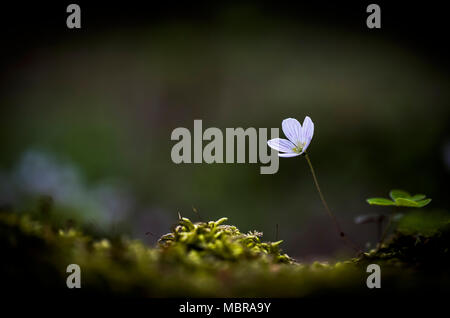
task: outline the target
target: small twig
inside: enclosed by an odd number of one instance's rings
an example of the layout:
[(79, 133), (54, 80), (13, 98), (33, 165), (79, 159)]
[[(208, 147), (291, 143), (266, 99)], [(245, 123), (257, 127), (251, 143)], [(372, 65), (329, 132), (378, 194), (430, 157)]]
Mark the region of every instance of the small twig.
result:
[(192, 208), (193, 212), (197, 214), (198, 217), (201, 222), (205, 222), (204, 221), (199, 212), (193, 205)]

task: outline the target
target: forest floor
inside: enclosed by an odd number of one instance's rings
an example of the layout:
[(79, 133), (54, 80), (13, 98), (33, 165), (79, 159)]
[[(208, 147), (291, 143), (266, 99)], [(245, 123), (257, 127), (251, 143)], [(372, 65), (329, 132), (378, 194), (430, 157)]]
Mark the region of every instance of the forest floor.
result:
[(359, 296), (369, 294), (374, 291), (367, 287), (367, 280), (371, 273), (366, 271), (369, 264), (378, 264), (381, 270), (381, 291), (385, 294), (398, 294), (449, 293), (450, 279), (450, 217), (446, 214), (438, 214), (425, 222), (421, 213), (412, 215), (397, 227), (394, 232), (379, 249), (367, 251), (354, 258), (338, 262), (316, 262), (308, 264), (299, 263), (281, 251), (282, 242), (263, 242), (260, 232), (241, 233), (237, 227), (226, 224), (226, 218), (215, 221), (194, 223), (186, 218), (180, 218), (178, 225), (160, 239), (157, 247), (148, 247), (141, 242), (120, 237), (103, 237), (72, 225), (61, 225), (37, 213), (0, 212), (0, 249), (2, 253), (1, 269), (4, 287), (12, 291), (37, 290), (41, 293), (64, 293), (68, 291), (66, 281), (70, 274), (66, 272), (68, 264), (78, 264), (81, 270), (81, 293), (88, 295), (110, 295), (138, 297), (314, 297), (338, 295)]

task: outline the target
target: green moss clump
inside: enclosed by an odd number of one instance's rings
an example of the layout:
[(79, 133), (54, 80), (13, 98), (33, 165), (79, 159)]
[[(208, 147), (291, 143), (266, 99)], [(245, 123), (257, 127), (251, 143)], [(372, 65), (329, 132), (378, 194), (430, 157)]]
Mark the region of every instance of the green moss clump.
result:
[(179, 223), (172, 232), (162, 236), (158, 243), (164, 254), (178, 259), (183, 262), (192, 261), (196, 264), (214, 264), (225, 261), (230, 262), (236, 262), (246, 260), (256, 260), (268, 263), (283, 263), (288, 264), (294, 262), (289, 256), (281, 253), (279, 246), (282, 242), (281, 240), (276, 242), (261, 242), (260, 238), (263, 234), (255, 231), (243, 234), (234, 226), (223, 224), (228, 218), (222, 218), (216, 221), (192, 223), (189, 219), (184, 217), (179, 220)]

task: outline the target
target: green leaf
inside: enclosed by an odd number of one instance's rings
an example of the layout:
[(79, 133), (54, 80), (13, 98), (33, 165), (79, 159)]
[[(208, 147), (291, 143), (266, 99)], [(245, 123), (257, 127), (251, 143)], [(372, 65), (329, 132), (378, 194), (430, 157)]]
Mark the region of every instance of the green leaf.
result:
[(409, 193), (403, 190), (397, 189), (395, 189), (390, 191), (389, 196), (394, 200), (396, 200), (398, 198), (409, 198), (411, 197)]
[(432, 200), (433, 199), (427, 199), (423, 200), (417, 201), (418, 205), (419, 208), (420, 206), (420, 208), (425, 206), (429, 204)]
[(415, 201), (419, 201), (425, 199), (426, 197), (426, 195), (422, 194), (417, 194), (409, 198)]
[(419, 207), (419, 206), (418, 202), (415, 201), (410, 199), (402, 198), (398, 198), (394, 200), (397, 206), (410, 207)]
[(366, 200), (370, 205), (374, 205), (389, 206), (395, 205), (396, 204), (392, 201), (388, 199), (384, 198), (370, 198)]
[(272, 246), (276, 246), (280, 245), (283, 241), (284, 240), (281, 240), (271, 243)]

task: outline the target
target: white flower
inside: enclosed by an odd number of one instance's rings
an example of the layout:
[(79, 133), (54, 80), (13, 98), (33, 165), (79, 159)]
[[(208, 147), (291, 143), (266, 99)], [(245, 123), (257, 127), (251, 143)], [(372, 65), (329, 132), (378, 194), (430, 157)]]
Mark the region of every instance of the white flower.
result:
[(278, 138), (272, 139), (267, 142), (270, 147), (280, 152), (278, 157), (291, 157), (298, 156), (304, 153), (308, 147), (312, 139), (314, 132), (314, 125), (310, 117), (306, 116), (303, 122), (303, 127), (299, 122), (299, 121), (293, 118), (288, 118), (282, 121), (282, 129), (288, 140), (286, 139)]

